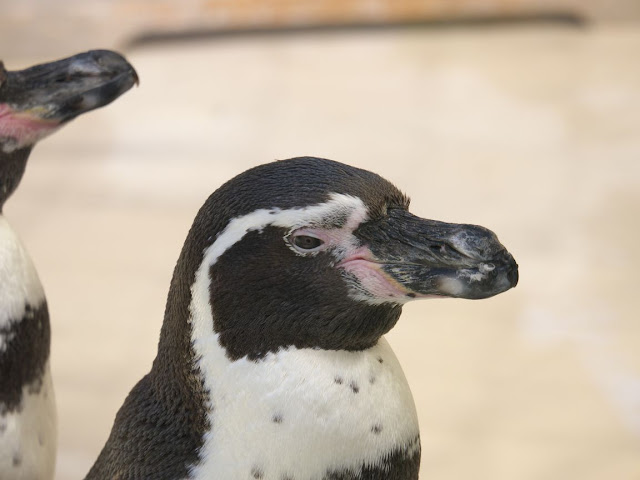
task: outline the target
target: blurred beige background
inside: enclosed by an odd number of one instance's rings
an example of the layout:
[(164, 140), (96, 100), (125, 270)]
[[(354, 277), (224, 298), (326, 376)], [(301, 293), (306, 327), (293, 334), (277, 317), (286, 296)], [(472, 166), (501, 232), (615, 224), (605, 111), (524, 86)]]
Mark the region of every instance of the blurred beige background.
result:
[[(67, 2), (48, 18), (52, 3), (33, 1), (0, 3), (0, 55), (10, 70), (95, 47), (121, 48), (138, 70), (142, 85), (109, 107), (81, 118), (36, 148), (19, 191), (6, 207), (6, 214), (30, 249), (47, 292), (53, 325), (53, 370), (59, 408), (60, 442), (57, 480), (79, 479), (87, 472), (107, 437), (115, 414), (130, 388), (148, 370), (154, 356), (171, 273), (191, 221), (208, 194), (233, 175), (259, 163), (305, 154), (328, 157), (378, 172), (412, 196), (412, 212), (435, 219), (482, 224), (494, 230), (520, 264), (521, 282), (515, 290), (485, 301), (426, 301), (409, 304), (400, 322), (389, 337), (411, 383), (421, 420), (423, 448), (422, 478), (500, 480), (639, 480), (640, 474), (640, 296), (636, 293), (640, 256), (640, 18), (633, 2), (613, 2), (621, 11), (603, 9), (602, 2), (582, 2), (581, 10), (561, 2), (474, 2), (498, 18), (510, 9), (575, 12), (585, 25), (561, 21), (432, 25), (393, 28), (218, 36), (211, 39), (130, 43), (140, 32), (134, 18), (148, 18), (144, 32), (164, 32), (168, 22), (142, 1), (122, 17), (123, 2)], [(103, 8), (93, 32), (77, 11)], [(195, 9), (216, 6), (215, 2), (184, 2)], [(268, 29), (283, 25), (275, 20), (260, 25)], [(178, 3), (163, 2), (169, 16)], [(240, 16), (233, 28), (247, 27)]]

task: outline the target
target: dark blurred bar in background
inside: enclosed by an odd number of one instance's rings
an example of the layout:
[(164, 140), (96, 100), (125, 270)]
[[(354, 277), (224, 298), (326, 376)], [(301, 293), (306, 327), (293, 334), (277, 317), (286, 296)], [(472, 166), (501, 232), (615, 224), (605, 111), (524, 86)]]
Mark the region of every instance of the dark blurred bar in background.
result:
[[(570, 22), (631, 20), (640, 18), (640, 2), (636, 0), (370, 0), (95, 0), (60, 0), (55, 2), (44, 0), (1, 0), (0, 43), (5, 61), (15, 58), (50, 57), (95, 46), (122, 48), (134, 42), (160, 38), (164, 35), (176, 37), (183, 36), (286, 29), (292, 29), (422, 24), (476, 23), (503, 21), (561, 21)], [(38, 24), (38, 30), (29, 27)]]

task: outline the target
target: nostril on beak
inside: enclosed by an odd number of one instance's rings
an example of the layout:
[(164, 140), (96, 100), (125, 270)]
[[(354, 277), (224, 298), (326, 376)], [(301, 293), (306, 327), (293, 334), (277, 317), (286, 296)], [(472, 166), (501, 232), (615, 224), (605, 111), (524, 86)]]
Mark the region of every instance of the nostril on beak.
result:
[(84, 97), (81, 95), (77, 95), (67, 101), (65, 106), (73, 111), (80, 109), (83, 106), (84, 102)]
[(518, 265), (513, 257), (506, 249), (502, 249), (499, 253), (492, 258), (491, 263), (495, 264), (506, 277), (509, 283), (511, 289), (517, 285), (519, 278)]

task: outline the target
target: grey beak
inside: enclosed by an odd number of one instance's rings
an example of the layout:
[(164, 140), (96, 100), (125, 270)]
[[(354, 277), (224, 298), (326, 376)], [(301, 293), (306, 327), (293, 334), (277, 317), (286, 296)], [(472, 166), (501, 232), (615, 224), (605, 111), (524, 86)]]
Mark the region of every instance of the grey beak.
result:
[(419, 218), (402, 209), (394, 209), (389, 211), (385, 219), (363, 224), (355, 233), (364, 245), (368, 246), (383, 270), (406, 290), (408, 297), (437, 296), (479, 299), (494, 296), (516, 286), (518, 279), (518, 267), (514, 259), (491, 231), (481, 226), (447, 223)]
[(0, 64), (0, 104), (7, 104), (13, 112), (34, 120), (44, 120), (61, 124), (89, 111), (109, 104), (140, 81), (134, 69), (120, 54), (106, 50), (94, 50), (56, 61), (31, 67), (20, 71), (7, 71)]

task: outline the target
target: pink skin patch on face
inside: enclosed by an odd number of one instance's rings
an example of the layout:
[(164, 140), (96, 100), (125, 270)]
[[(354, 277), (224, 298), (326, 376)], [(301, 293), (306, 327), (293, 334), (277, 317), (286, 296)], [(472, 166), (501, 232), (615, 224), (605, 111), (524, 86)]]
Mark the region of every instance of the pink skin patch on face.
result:
[(359, 224), (366, 220), (367, 216), (366, 210), (353, 209), (344, 225), (340, 228), (320, 228), (306, 227), (297, 229), (289, 234), (289, 239), (298, 236), (313, 236), (323, 241), (323, 246), (315, 251), (323, 250), (329, 248), (334, 248), (340, 252), (343, 256), (346, 256), (357, 247), (357, 242), (353, 236), (353, 232)]
[(15, 112), (8, 104), (0, 104), (0, 139), (10, 139), (10, 142), (5, 141), (2, 148), (7, 153), (29, 145), (33, 145), (46, 136), (52, 133), (60, 127), (60, 122), (53, 120), (45, 120), (27, 112)]
[(381, 264), (372, 259), (372, 255), (368, 248), (364, 247), (360, 247), (337, 265), (356, 277), (361, 287), (377, 301), (392, 301), (398, 303), (404, 303), (412, 298), (406, 296), (412, 292), (405, 288), (382, 270)]
[(323, 250), (332, 249), (339, 260), (336, 266), (348, 273), (357, 279), (357, 285), (351, 285), (353, 297), (374, 304), (389, 302), (401, 304), (418, 297), (423, 298), (429, 297), (425, 295), (419, 295), (406, 288), (383, 270), (381, 263), (377, 261), (368, 247), (360, 246), (358, 240), (354, 237), (353, 232), (367, 217), (366, 209), (353, 211), (342, 228), (324, 228), (304, 227), (291, 232), (289, 236), (289, 243), (296, 236), (311, 236), (322, 240), (322, 245), (312, 251), (302, 252), (291, 246), (299, 254), (314, 254)]

